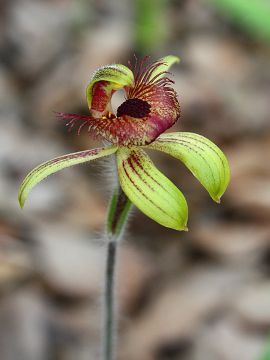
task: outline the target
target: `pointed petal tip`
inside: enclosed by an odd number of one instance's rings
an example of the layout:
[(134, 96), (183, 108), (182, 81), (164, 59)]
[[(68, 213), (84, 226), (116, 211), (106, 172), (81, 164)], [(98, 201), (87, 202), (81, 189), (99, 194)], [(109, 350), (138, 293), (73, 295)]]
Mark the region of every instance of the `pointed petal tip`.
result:
[(174, 230), (187, 232), (189, 231), (189, 227), (188, 229), (187, 225), (180, 224), (177, 226), (173, 227)]
[(176, 64), (180, 63), (181, 59), (181, 58), (175, 55), (169, 55), (164, 58), (165, 59), (171, 63), (172, 66), (172, 64)]
[(22, 210), (24, 208), (25, 200), (23, 200), (20, 193), (19, 192), (18, 199), (19, 205)]
[(169, 70), (170, 67), (175, 64), (179, 64), (181, 60), (178, 56), (173, 55), (169, 55), (165, 57), (160, 60), (163, 61), (165, 65), (166, 64), (165, 68), (166, 67), (165, 71)]
[(216, 196), (214, 197), (213, 195), (212, 199), (217, 203), (220, 204), (221, 202), (221, 196)]
[(175, 63), (178, 64), (181, 62), (181, 58), (177, 56), (175, 56)]
[(168, 226), (163, 224), (160, 225), (162, 225), (169, 228), (180, 232), (181, 231), (188, 232), (189, 230), (189, 228), (185, 225), (181, 225), (183, 224), (172, 226), (173, 225)]

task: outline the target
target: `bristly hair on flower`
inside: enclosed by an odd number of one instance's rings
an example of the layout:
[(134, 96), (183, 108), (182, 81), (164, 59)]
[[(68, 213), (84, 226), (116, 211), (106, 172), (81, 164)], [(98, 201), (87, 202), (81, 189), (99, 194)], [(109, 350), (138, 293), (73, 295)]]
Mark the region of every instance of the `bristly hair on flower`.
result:
[(180, 107), (176, 93), (171, 85), (175, 82), (168, 77), (167, 64), (162, 60), (151, 63), (148, 63), (149, 57), (147, 56), (140, 61), (135, 56), (135, 63), (132, 65), (129, 61), (129, 69), (133, 75), (132, 82), (124, 86), (125, 100), (114, 113), (111, 106), (111, 98), (116, 89), (112, 84), (112, 81), (104, 80), (104, 76), (99, 75), (99, 79), (91, 86), (90, 115), (91, 116), (61, 113), (57, 113), (57, 117), (66, 121), (67, 126), (71, 131), (75, 126), (79, 135), (84, 127), (93, 136), (105, 139), (113, 144), (121, 146), (140, 146), (149, 144), (155, 140), (158, 136), (173, 125), (180, 118)]
[[(169, 84), (174, 84), (174, 81), (164, 75), (172, 75), (170, 71), (165, 70), (156, 72), (162, 65), (165, 65), (164, 61), (157, 61), (153, 63), (147, 64), (147, 62), (150, 58), (150, 56), (145, 56), (140, 62), (134, 54), (135, 59), (135, 63), (133, 65), (130, 61), (128, 62), (129, 68), (133, 71), (134, 77), (134, 87), (129, 89), (128, 96), (129, 98), (135, 97), (144, 96), (152, 90), (150, 85), (162, 86), (166, 87)], [(167, 90), (172, 90), (171, 86)], [(160, 80), (160, 82), (157, 81)]]
[(91, 123), (94, 119), (94, 118), (88, 115), (81, 115), (70, 113), (58, 112), (54, 111), (55, 115), (59, 120), (63, 120), (68, 130), (68, 132), (70, 132), (75, 129), (78, 136), (81, 134), (83, 128), (87, 126), (87, 132), (93, 136), (95, 136), (95, 135), (91, 129)]

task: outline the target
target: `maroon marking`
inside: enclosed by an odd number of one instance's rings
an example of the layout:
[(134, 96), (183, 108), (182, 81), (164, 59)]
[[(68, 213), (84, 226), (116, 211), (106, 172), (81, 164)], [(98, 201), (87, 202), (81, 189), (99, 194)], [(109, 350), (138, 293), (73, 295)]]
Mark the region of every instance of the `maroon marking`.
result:
[(131, 157), (127, 159), (127, 161), (132, 170), (135, 172), (139, 179), (140, 178), (143, 182), (146, 186), (148, 186), (154, 193), (155, 191), (155, 189), (150, 186), (144, 179), (142, 179), (140, 175), (135, 168), (132, 162), (132, 161)]
[(167, 189), (154, 178), (153, 177), (151, 174), (149, 174), (141, 164), (139, 160), (139, 158), (135, 153), (133, 157), (133, 158), (135, 162), (146, 175), (150, 178), (165, 191), (169, 194), (170, 194)]
[[(166, 138), (168, 139), (160, 139), (159, 142), (162, 143), (170, 143), (174, 144), (176, 143), (180, 143), (180, 145), (184, 146), (190, 150), (194, 152), (204, 160), (207, 165), (209, 169), (213, 179), (216, 185), (219, 186), (216, 182), (216, 180), (221, 181), (220, 176), (219, 174), (219, 180), (215, 178), (213, 171), (211, 167), (207, 161), (205, 157), (204, 157), (198, 152), (194, 150), (195, 149), (189, 146), (191, 143), (187, 141), (184, 139), (170, 138)], [(216, 150), (211, 147), (211, 148), (219, 158), (223, 165), (224, 165), (224, 164), (223, 161), (219, 155), (216, 151)], [(203, 150), (204, 149), (197, 145), (199, 144), (193, 144), (196, 147), (201, 150)], [(198, 142), (205, 144), (204, 142), (198, 139)], [(223, 166), (223, 170), (224, 168), (224, 166)]]
[(150, 108), (151, 108), (150, 104), (146, 101), (145, 101), (141, 99), (132, 98), (134, 99), (129, 99), (127, 100), (118, 107), (117, 112), (117, 117), (120, 117), (124, 115), (136, 118), (143, 118), (147, 116), (150, 112)]
[(129, 180), (142, 196), (145, 198), (157, 208), (162, 212), (168, 216), (172, 218), (171, 216), (167, 214), (164, 210), (155, 203), (142, 192), (141, 193), (140, 189), (134, 182), (130, 177), (126, 169), (124, 161), (122, 162), (123, 168), (124, 170), (126, 175)]

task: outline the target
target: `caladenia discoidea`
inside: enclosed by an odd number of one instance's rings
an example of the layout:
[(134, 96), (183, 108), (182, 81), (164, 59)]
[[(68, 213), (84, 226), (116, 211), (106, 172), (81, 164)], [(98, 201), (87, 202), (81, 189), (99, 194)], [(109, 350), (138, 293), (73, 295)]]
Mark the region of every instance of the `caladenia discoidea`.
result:
[[(161, 151), (181, 161), (192, 173), (207, 191), (214, 201), (219, 202), (229, 183), (230, 173), (228, 162), (222, 151), (212, 142), (203, 136), (189, 132), (179, 132), (163, 133), (177, 122), (180, 116), (180, 105), (168, 70), (174, 64), (180, 62), (177, 56), (167, 56), (150, 64), (147, 57), (128, 67), (120, 64), (114, 64), (101, 67), (93, 75), (86, 90), (86, 94), (90, 115), (84, 115), (57, 113), (57, 117), (66, 121), (66, 125), (71, 128), (77, 127), (78, 135), (84, 129), (107, 144), (102, 147), (64, 155), (43, 163), (30, 172), (22, 182), (19, 192), (19, 204), (23, 207), (29, 191), (46, 177), (64, 168), (110, 155), (115, 157), (119, 183), (113, 193), (108, 212), (106, 232), (108, 240), (105, 294), (104, 351), (104, 359), (109, 360), (115, 359), (115, 335), (114, 278), (117, 247), (123, 231), (132, 203), (146, 215), (161, 225), (176, 230), (187, 230), (188, 208), (184, 195), (166, 176), (157, 169), (147, 154), (148, 149)], [(125, 101), (114, 111), (111, 104), (112, 95), (120, 89), (124, 91)]]

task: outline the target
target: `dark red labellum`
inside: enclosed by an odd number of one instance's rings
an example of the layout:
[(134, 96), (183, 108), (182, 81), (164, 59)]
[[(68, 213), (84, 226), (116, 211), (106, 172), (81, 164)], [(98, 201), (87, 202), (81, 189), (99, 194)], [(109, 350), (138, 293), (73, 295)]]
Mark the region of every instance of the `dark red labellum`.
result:
[(134, 98), (132, 98), (127, 100), (118, 107), (117, 112), (117, 117), (120, 117), (124, 115), (136, 118), (143, 118), (147, 116), (150, 112), (150, 108), (151, 108), (150, 104), (146, 101), (140, 99)]

